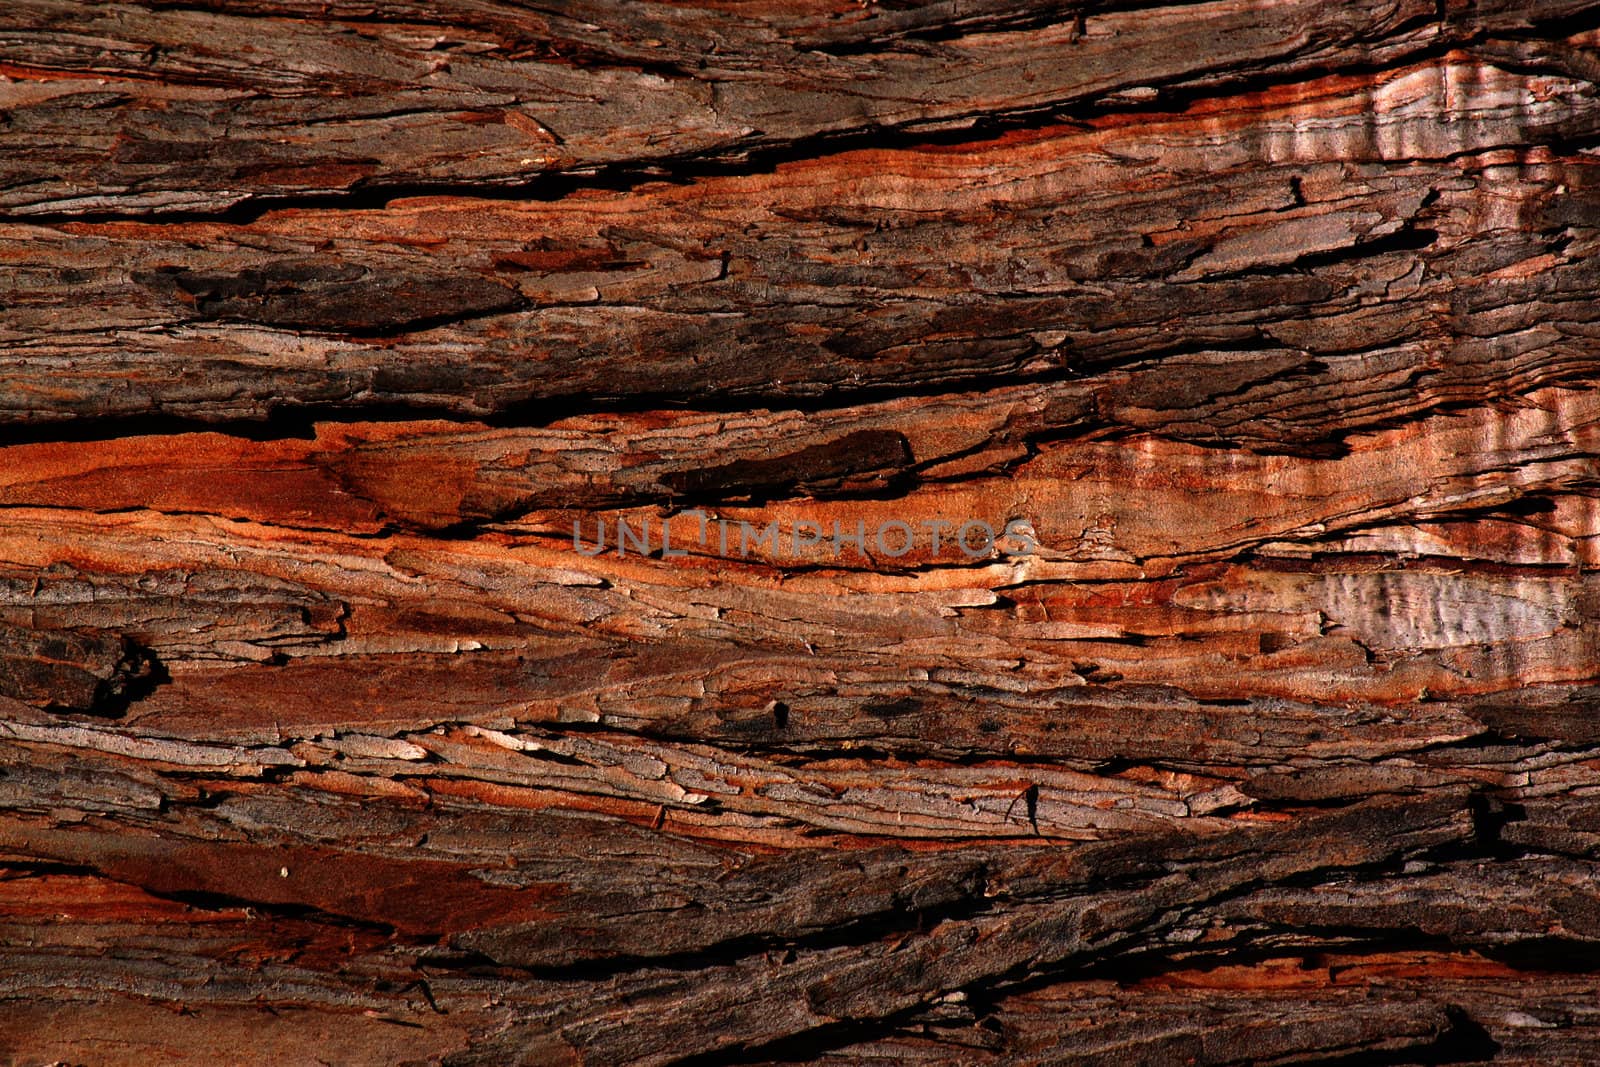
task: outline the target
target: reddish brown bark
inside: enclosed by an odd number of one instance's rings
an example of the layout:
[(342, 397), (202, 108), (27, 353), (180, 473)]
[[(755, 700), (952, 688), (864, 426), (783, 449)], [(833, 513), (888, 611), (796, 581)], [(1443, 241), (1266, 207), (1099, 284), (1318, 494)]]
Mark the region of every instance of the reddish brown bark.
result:
[[(230, 2), (82, 4), (24, 0), (0, 12), (0, 1043), (9, 1062), (162, 1063), (1591, 1063), (1598, 1055), (1600, 665), (1600, 274), (1600, 5), (1575, 2), (789, 5)], [(968, 520), (1013, 533), (971, 552), (951, 540)], [(873, 536), (903, 522), (904, 551)], [(623, 525), (649, 545), (619, 553)]]

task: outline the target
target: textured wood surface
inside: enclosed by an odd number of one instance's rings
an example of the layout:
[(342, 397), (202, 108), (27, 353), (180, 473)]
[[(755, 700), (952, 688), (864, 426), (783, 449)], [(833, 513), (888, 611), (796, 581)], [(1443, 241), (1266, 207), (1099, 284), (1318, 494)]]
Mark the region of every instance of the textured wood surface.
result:
[[(1250, 1064), (1594, 1064), (1600, 1042), (1600, 4), (1560, 0), (622, 4), (383, 0), (9, 1), (0, 12), (0, 1055), (13, 1064)], [(970, 520), (998, 535), (975, 552), (951, 539)]]

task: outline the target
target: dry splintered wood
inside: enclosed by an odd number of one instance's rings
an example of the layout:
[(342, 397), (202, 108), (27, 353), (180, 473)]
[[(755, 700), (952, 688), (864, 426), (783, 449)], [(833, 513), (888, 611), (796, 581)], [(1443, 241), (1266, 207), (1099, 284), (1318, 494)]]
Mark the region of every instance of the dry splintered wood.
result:
[(0, 13), (0, 1063), (375, 1064), (1594, 1064), (1600, 1057), (1600, 3), (1491, 0), (645, 4), (379, 0), (12, 1)]

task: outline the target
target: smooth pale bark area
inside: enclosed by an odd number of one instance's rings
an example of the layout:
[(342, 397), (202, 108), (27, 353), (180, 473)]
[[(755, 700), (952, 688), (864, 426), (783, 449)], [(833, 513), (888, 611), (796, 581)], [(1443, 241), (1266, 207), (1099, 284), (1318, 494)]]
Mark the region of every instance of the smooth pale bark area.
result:
[[(1600, 1059), (1600, 2), (1494, 0), (723, 4), (370, 0), (11, 1), (0, 14), (0, 1061), (20, 1063), (661, 1064), (1586, 1064)], [(960, 543), (968, 521), (1003, 536)]]

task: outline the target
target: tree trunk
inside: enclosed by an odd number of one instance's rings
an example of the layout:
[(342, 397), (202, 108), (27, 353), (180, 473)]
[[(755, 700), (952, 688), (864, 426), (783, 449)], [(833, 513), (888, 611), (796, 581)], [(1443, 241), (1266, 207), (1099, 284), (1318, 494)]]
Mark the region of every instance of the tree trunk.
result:
[(0, 1049), (16, 1063), (843, 1063), (1600, 1063), (1600, 2), (1433, 0), (1052, 4), (1031, 0), (720, 4), (383, 0), (10, 1), (0, 14)]

